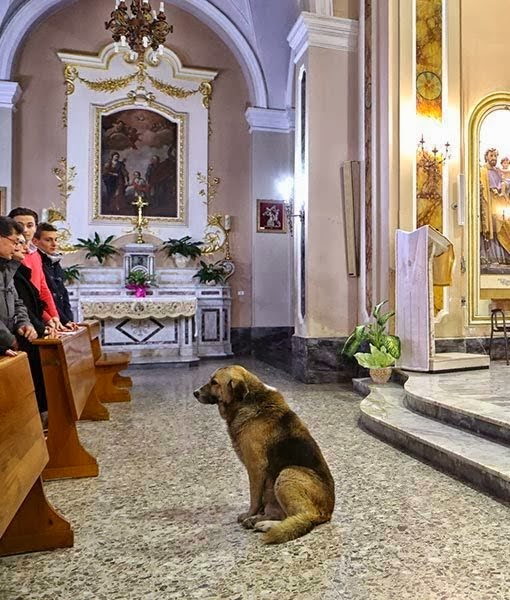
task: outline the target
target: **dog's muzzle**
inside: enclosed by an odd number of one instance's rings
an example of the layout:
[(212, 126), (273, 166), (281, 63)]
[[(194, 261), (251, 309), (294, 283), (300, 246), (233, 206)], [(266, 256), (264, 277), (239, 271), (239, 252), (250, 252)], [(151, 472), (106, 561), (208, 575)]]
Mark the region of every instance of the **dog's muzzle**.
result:
[(203, 387), (194, 391), (193, 394), (197, 400), (201, 403), (206, 404), (217, 404), (218, 400), (214, 397), (209, 394), (208, 390), (204, 390)]

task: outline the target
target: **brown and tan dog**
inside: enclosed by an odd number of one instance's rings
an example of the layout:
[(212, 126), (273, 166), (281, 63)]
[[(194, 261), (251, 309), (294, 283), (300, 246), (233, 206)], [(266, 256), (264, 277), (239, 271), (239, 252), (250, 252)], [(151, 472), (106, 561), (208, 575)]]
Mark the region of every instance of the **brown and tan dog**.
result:
[(237, 519), (245, 527), (264, 532), (264, 543), (282, 543), (299, 537), (309, 532), (315, 526), (330, 520), (335, 504), (334, 482), (329, 469), (317, 444), (301, 420), (288, 406), (280, 393), (263, 382), (244, 368), (238, 365), (217, 369), (208, 382), (194, 392), (194, 396), (203, 404), (218, 404), (220, 415), (225, 419), (233, 446), (239, 458), (247, 469), (250, 487), (250, 506), (248, 512), (241, 514)]

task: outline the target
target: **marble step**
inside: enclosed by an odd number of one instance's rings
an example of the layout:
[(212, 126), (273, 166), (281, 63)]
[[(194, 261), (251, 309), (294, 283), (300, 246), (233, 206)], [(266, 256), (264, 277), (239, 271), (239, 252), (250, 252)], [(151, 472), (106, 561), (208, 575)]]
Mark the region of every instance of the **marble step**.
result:
[(407, 407), (423, 415), (492, 439), (499, 442), (510, 445), (510, 399), (508, 391), (497, 386), (497, 381), (478, 373), (478, 377), (476, 389), (469, 385), (469, 375), (430, 378), (411, 376), (404, 384), (405, 397), (404, 402)]
[(355, 389), (362, 394), (369, 393), (362, 401), (360, 406), (361, 412), (360, 422), (363, 427), (378, 437), (427, 461), (453, 475), (469, 482), (478, 488), (505, 500), (510, 501), (510, 447), (417, 413), (409, 409), (405, 404), (405, 392), (401, 385), (391, 383), (380, 386), (372, 384), (369, 380), (355, 380)]

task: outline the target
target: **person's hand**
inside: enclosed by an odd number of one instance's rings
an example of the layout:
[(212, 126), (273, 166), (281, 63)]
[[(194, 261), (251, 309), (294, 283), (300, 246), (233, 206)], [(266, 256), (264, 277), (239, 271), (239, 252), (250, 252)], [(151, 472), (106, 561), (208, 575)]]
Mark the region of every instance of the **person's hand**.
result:
[(48, 321), (47, 325), (51, 327), (57, 331), (67, 331), (66, 327), (63, 325), (58, 317), (53, 317)]
[(77, 331), (80, 327), (77, 323), (70, 321), (64, 326), (70, 331)]
[(4, 354), (5, 356), (14, 357), (18, 355), (17, 351), (11, 349), (7, 349)]
[(36, 331), (32, 325), (24, 325), (18, 329), (17, 332), (20, 335), (26, 338), (30, 342), (36, 339), (37, 339), (38, 335)]
[(53, 338), (57, 338), (58, 336), (57, 330), (55, 328), (48, 325), (45, 328), (44, 333), (44, 337)]

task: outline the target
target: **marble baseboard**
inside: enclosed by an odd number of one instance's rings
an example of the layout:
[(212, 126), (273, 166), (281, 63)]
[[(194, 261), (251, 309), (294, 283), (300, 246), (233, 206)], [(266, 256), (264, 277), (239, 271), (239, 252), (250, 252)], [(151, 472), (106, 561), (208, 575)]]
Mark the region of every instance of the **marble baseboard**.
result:
[(292, 362), (292, 348), (291, 341), (294, 329), (290, 327), (257, 327), (255, 328), (233, 328), (231, 331), (231, 339), (233, 352), (235, 356), (243, 356), (250, 355), (260, 360), (277, 368), (286, 370), (290, 370)]
[[(489, 354), (490, 337), (475, 337), (473, 338), (443, 338), (435, 340), (435, 345), (436, 353), (453, 352), (462, 352), (480, 354)], [(493, 360), (501, 360), (505, 358), (505, 346), (503, 337), (498, 337), (493, 340), (492, 357)], [(509, 353), (510, 356), (510, 348)]]
[(346, 363), (340, 353), (340, 351), (347, 338), (304, 338), (297, 336), (292, 337), (292, 373), (295, 378), (306, 383), (347, 383), (354, 377), (359, 377), (359, 367), (355, 360)]

